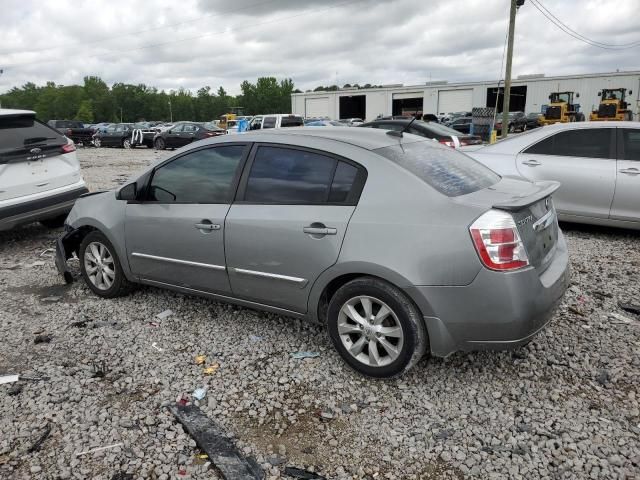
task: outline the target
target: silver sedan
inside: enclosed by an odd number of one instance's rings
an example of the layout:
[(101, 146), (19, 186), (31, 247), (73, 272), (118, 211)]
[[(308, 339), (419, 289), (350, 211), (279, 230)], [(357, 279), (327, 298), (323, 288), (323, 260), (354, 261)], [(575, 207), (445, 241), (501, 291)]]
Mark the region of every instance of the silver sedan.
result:
[(73, 279), (65, 263), (74, 253), (80, 260), (81, 276), (94, 293), (107, 299), (128, 293), (135, 284), (146, 284), (315, 321), (326, 326), (335, 348), (349, 365), (366, 376), (385, 377), (400, 375), (427, 353), (444, 357), (458, 350), (499, 349), (523, 345), (547, 324), (568, 283), (566, 244), (557, 223), (551, 196), (559, 185), (554, 182), (535, 183), (502, 177), (469, 157), (419, 136), (378, 130), (325, 127), (256, 132), (197, 142), (145, 171), (117, 191), (90, 194), (77, 201), (66, 222), (66, 232), (57, 242), (57, 267), (69, 282)]
[(533, 181), (550, 180), (559, 181), (562, 185), (553, 198), (560, 220), (574, 222), (640, 229), (640, 122), (612, 122), (587, 122), (556, 124), (548, 126), (481, 148), (466, 153), (501, 174), (521, 176)]

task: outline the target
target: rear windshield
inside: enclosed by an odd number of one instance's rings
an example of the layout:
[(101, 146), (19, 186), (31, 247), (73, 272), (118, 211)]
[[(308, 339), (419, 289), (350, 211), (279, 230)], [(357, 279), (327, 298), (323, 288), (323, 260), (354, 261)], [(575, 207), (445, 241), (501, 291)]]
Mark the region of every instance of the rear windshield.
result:
[(383, 156), (409, 171), (446, 196), (454, 197), (471, 193), (488, 187), (497, 183), (501, 177), (493, 171), (471, 158), (448, 147), (441, 147), (430, 141), (400, 144), (373, 150)]
[(282, 128), (287, 127), (293, 127), (302, 126), (304, 125), (304, 121), (302, 117), (294, 116), (291, 116), (287, 117), (282, 117), (281, 120), (281, 126)]
[(55, 130), (29, 116), (11, 117), (6, 117), (0, 116), (0, 152), (4, 152), (26, 147), (40, 145), (63, 145), (67, 143), (65, 138), (61, 134)]
[(459, 136), (462, 134), (458, 131), (438, 123), (434, 122), (421, 122), (428, 128), (435, 133), (446, 136)]
[(84, 126), (81, 122), (77, 121), (55, 121), (55, 124), (56, 128), (84, 128)]

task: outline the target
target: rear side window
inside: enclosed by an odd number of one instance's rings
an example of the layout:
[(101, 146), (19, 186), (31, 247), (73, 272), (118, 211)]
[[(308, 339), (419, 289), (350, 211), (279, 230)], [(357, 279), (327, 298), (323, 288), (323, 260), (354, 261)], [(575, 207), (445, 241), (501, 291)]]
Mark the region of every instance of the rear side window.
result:
[(199, 150), (182, 156), (158, 168), (153, 175), (149, 190), (149, 200), (164, 203), (201, 203), (208, 204), (227, 203), (231, 201), (233, 183), (243, 156), (244, 146), (240, 145), (231, 145)]
[(407, 143), (381, 148), (374, 151), (409, 171), (441, 193), (450, 197), (454, 197), (471, 193), (488, 187), (497, 183), (501, 177), (485, 166), (467, 156), (448, 147), (440, 147), (431, 141)]
[(294, 116), (289, 116), (287, 117), (282, 117), (281, 120), (281, 126), (282, 128), (289, 127), (294, 127), (303, 126), (304, 124), (302, 117)]
[(65, 138), (57, 131), (29, 116), (15, 117), (6, 117), (0, 116), (0, 152), (44, 144), (48, 146), (63, 145), (67, 143)]
[(262, 128), (264, 129), (275, 128), (277, 118), (275, 117), (265, 117), (263, 123)]
[(633, 160), (640, 161), (640, 129), (618, 129), (622, 136), (623, 148), (624, 156), (623, 154), (623, 159), (628, 160)]
[(331, 187), (329, 198), (329, 203), (342, 203), (347, 200), (354, 184), (359, 170), (354, 166), (347, 163), (339, 161), (335, 173)]
[(563, 156), (567, 156), (593, 158), (615, 158), (610, 154), (611, 144), (611, 136), (614, 129), (602, 128), (586, 128), (560, 132), (535, 144), (523, 152), (523, 153)]

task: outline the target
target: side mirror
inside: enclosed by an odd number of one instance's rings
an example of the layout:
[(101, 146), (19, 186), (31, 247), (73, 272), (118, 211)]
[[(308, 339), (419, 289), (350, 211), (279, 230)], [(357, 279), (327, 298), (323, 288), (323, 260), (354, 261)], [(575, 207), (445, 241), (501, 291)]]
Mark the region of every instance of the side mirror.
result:
[(632, 95), (633, 91), (632, 93), (632, 90), (629, 90), (628, 94), (631, 95)]
[(580, 96), (580, 94), (578, 93), (576, 93), (576, 98), (579, 98)]
[(132, 183), (127, 185), (121, 188), (117, 193), (116, 197), (118, 200), (122, 200), (129, 201), (136, 200), (137, 196), (137, 182)]
[(596, 95), (600, 97), (601, 96), (601, 92), (597, 92), (599, 93)]
[(548, 96), (549, 100), (553, 99), (552, 98), (552, 95), (551, 94)]

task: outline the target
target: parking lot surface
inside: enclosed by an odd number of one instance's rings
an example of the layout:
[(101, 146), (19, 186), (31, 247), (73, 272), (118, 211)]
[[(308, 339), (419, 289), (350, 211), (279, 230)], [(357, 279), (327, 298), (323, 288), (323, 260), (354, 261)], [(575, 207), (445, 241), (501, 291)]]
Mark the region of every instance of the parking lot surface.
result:
[[(94, 296), (80, 278), (68, 287), (56, 273), (51, 249), (61, 230), (48, 230), (36, 224), (0, 234), (0, 375), (13, 372), (29, 379), (0, 386), (0, 478), (219, 478), (189, 436), (164, 407), (200, 387), (207, 393), (197, 404), (232, 436), (241, 452), (258, 460), (269, 478), (281, 477), (287, 465), (315, 471), (328, 478), (349, 479), (532, 478), (640, 478), (640, 316), (620, 309), (617, 302), (640, 304), (640, 233), (630, 231), (563, 225), (571, 253), (572, 284), (548, 328), (527, 346), (514, 352), (456, 354), (446, 359), (424, 359), (402, 379), (376, 382), (354, 373), (343, 364), (322, 328), (296, 320), (147, 287), (138, 288), (131, 296), (107, 301)], [(148, 163), (171, 154), (142, 148), (130, 150), (80, 148), (78, 155), (90, 190), (113, 188)], [(199, 355), (207, 356), (205, 366), (215, 366), (208, 376), (194, 358)], [(295, 359), (292, 352), (319, 352), (317, 358)], [(37, 448), (31, 448), (50, 426), (50, 432)], [(161, 319), (155, 316), (168, 309), (173, 312)], [(71, 264), (76, 276), (79, 272), (77, 262)]]

